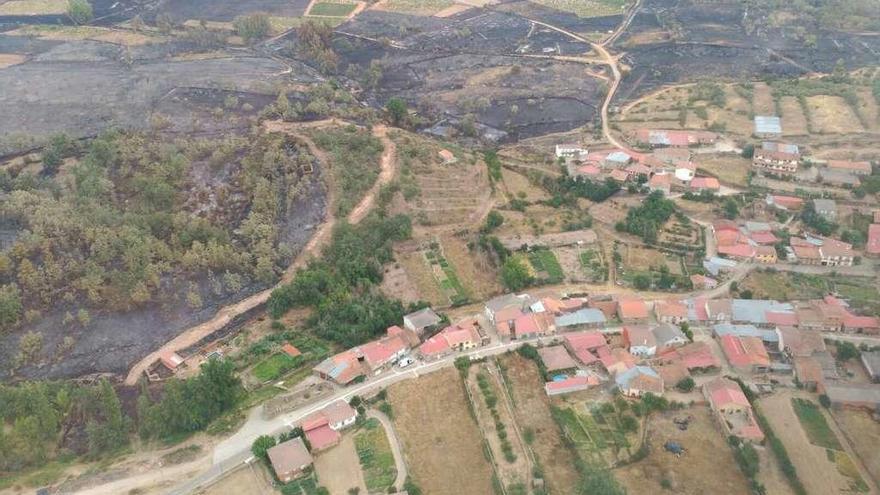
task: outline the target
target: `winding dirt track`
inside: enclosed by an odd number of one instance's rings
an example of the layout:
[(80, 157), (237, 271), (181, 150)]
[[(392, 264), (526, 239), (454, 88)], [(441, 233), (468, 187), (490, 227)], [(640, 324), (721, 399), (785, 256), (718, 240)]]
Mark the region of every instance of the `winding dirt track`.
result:
[[(275, 287), (259, 292), (236, 303), (223, 307), (209, 320), (188, 329), (139, 361), (130, 369), (124, 383), (129, 386), (134, 386), (151, 364), (158, 360), (160, 355), (188, 348), (214, 333), (220, 331), (236, 317), (266, 303), (274, 288), (289, 282), (293, 277), (297, 269), (303, 266), (313, 257), (319, 255), (322, 248), (328, 241), (337, 220), (332, 212), (332, 187), (330, 193), (324, 221), (309, 241), (288, 267), (279, 282)], [(393, 142), (387, 135), (387, 126), (377, 124), (373, 129), (373, 135), (382, 141), (384, 148), (380, 165), (380, 173), (376, 182), (360, 202), (347, 217), (348, 223), (357, 224), (366, 217), (374, 203), (376, 195), (382, 186), (390, 182), (396, 174), (396, 148)], [(288, 134), (304, 142), (313, 154), (318, 158), (325, 170), (332, 166), (327, 155), (321, 150), (306, 136), (298, 131), (303, 128), (316, 128), (349, 123), (332, 120), (326, 120), (302, 124), (292, 124), (274, 121), (265, 123), (264, 128), (269, 132), (280, 132)]]

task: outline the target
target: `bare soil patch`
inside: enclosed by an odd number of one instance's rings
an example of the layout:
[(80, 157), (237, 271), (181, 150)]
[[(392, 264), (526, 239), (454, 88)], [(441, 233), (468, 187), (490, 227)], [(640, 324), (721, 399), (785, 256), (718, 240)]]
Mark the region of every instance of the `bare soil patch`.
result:
[(333, 494), (338, 494), (348, 493), (349, 489), (356, 487), (360, 489), (360, 493), (366, 493), (366, 487), (354, 443), (353, 434), (346, 434), (338, 445), (315, 456), (314, 461), (315, 471), (320, 485), (325, 487)]
[[(693, 495), (709, 493), (723, 493), (733, 495), (746, 495), (750, 493), (747, 480), (738, 468), (726, 439), (706, 406), (693, 406), (687, 409), (652, 415), (648, 422), (647, 440), (650, 453), (646, 458), (631, 465), (613, 470), (615, 475), (631, 494), (662, 493), (661, 482), (668, 479), (674, 493)], [(681, 458), (665, 451), (663, 446), (668, 441), (678, 442), (687, 450)], [(693, 418), (687, 430), (682, 432), (673, 422), (674, 417), (689, 416)]]
[(545, 473), (546, 481), (551, 493), (558, 494), (577, 493), (578, 474), (574, 464), (575, 460), (573, 452), (564, 444), (561, 432), (551, 416), (549, 399), (544, 392), (543, 383), (533, 362), (527, 360), (516, 354), (511, 354), (500, 357), (499, 362), (504, 370), (506, 382), (510, 385), (517, 421), (523, 431), (532, 430), (535, 440), (530, 446), (533, 450), (541, 467)]
[(388, 399), (393, 408), (395, 428), (400, 437), (411, 476), (425, 493), (443, 495), (458, 495), (462, 493), (492, 493), (492, 470), (483, 453), (480, 441), (480, 433), (469, 410), (460, 378), (456, 370), (449, 368), (415, 379), (397, 383), (388, 388)]
[(0, 54), (0, 69), (1, 69), (22, 63), (27, 59), (24, 56), (16, 54)]

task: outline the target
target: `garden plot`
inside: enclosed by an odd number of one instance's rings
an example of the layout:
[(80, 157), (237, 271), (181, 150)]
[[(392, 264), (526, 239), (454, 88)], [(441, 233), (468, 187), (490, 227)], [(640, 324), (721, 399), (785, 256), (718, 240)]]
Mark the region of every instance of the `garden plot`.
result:
[(385, 493), (395, 482), (397, 474), (394, 456), (389, 443), (387, 434), (379, 421), (371, 418), (367, 420), (361, 429), (355, 436), (355, 446), (362, 470), (367, 490), (371, 493)]
[(571, 12), (581, 17), (599, 17), (620, 14), (625, 11), (630, 2), (627, 0), (535, 0), (535, 3), (556, 9)]
[(411, 303), (419, 301), (419, 291), (400, 262), (395, 261), (387, 265), (383, 269), (384, 273), (382, 283), (380, 287), (383, 293), (389, 297), (403, 301), (405, 303)]
[(443, 234), (440, 237), (445, 257), (455, 268), (457, 275), (467, 294), (471, 295), (474, 300), (484, 300), (501, 291), (498, 280), (496, 267), (483, 250), (470, 248), (466, 238), (456, 235)]
[(867, 492), (867, 488), (852, 460), (846, 452), (833, 449), (829, 446), (839, 446), (839, 441), (829, 427), (823, 413), (814, 402), (808, 401), (812, 405), (792, 399), (791, 393), (775, 395), (760, 399), (760, 406), (764, 415), (777, 436), (785, 446), (797, 471), (798, 476), (809, 493)]
[(526, 256), (529, 264), (532, 268), (533, 275), (540, 283), (553, 284), (561, 283), (565, 278), (565, 274), (553, 250), (542, 248), (536, 248), (528, 252)]
[(460, 305), (469, 301), (469, 294), (462, 284), (456, 272), (456, 270), (449, 262), (445, 256), (442, 246), (438, 240), (427, 244), (422, 247), (422, 254), (430, 272), (440, 287), (445, 297), (450, 305)]
[[(614, 470), (615, 477), (632, 493), (665, 493), (664, 484), (673, 493), (687, 495), (718, 493), (733, 495), (750, 495), (748, 481), (739, 469), (734, 459), (732, 450), (708, 408), (704, 406), (693, 406), (682, 410), (653, 414), (648, 421), (647, 430), (648, 453), (645, 458), (626, 466)], [(678, 442), (686, 451), (681, 458), (664, 450), (664, 444), (668, 441)], [(680, 431), (673, 421), (674, 417), (692, 417), (688, 430)], [(764, 457), (768, 456), (770, 452), (763, 452)]]
[(680, 290), (690, 285), (682, 265), (682, 257), (678, 255), (668, 254), (658, 250), (649, 248), (628, 246), (617, 242), (616, 246), (623, 263), (623, 269), (618, 271), (619, 278), (632, 286), (641, 290), (645, 290), (652, 287), (659, 290)]
[(334, 1), (320, 1), (312, 4), (312, 6), (306, 15), (308, 16), (321, 17), (348, 17), (357, 7), (357, 3), (336, 0)]
[(697, 249), (702, 245), (701, 228), (692, 222), (686, 217), (678, 217), (673, 215), (661, 229), (658, 236), (658, 240), (660, 244), (676, 249), (688, 250)]
[(608, 269), (600, 248), (596, 247), (581, 248), (575, 247), (562, 247), (553, 250), (566, 276), (567, 281), (574, 282), (579, 282), (602, 283), (606, 281), (608, 276)]
[(536, 456), (538, 465), (542, 468), (550, 493), (568, 494), (577, 492), (578, 477), (573, 451), (567, 446), (559, 428), (552, 418), (550, 400), (544, 391), (544, 384), (534, 363), (514, 353), (501, 356), (498, 362), (506, 385), (512, 398), (516, 420), (522, 430), (527, 443)]
[(515, 421), (511, 414), (496, 377), (495, 370), (483, 364), (470, 367), (466, 385), (485, 444), (489, 450), (496, 474), (503, 485), (508, 487), (520, 483), (527, 484), (530, 477), (530, 463), (524, 446), (517, 433)]
[[(628, 460), (638, 449), (638, 420), (623, 407), (626, 402), (620, 402), (617, 407), (608, 401), (600, 405), (595, 403), (589, 406), (585, 404), (574, 408), (569, 407), (555, 409), (553, 413), (557, 421), (562, 427), (564, 434), (572, 444), (583, 461), (598, 466), (611, 467), (622, 461)], [(587, 407), (593, 408), (587, 411)]]
[(449, 304), (449, 299), (441, 288), (428, 264), (422, 251), (417, 243), (395, 246), (395, 258), (405, 272), (407, 277), (413, 284), (416, 289), (419, 299), (427, 301), (433, 306), (445, 306)]

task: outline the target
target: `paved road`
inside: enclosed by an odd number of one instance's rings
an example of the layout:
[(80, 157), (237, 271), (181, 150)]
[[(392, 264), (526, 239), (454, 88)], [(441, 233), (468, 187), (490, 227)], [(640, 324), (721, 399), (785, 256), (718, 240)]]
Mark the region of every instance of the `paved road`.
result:
[(401, 443), (393, 424), (388, 416), (380, 411), (370, 409), (367, 413), (367, 417), (377, 419), (383, 426), (389, 441), (395, 461), (397, 475), (394, 486), (398, 492), (403, 491), (404, 485), (408, 476), (408, 470), (404, 458)]

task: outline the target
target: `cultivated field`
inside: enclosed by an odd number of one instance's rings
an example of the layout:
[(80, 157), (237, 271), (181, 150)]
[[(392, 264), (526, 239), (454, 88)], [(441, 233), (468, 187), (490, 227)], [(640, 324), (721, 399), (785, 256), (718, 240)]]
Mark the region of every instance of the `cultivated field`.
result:
[(374, 9), (413, 15), (431, 16), (436, 14), (455, 5), (452, 0), (381, 0), (375, 4)]
[(531, 431), (535, 439), (530, 445), (536, 456), (539, 465), (543, 470), (551, 494), (561, 495), (575, 493), (578, 480), (578, 474), (575, 468), (573, 451), (565, 445), (560, 431), (553, 419), (550, 410), (550, 402), (543, 389), (543, 382), (534, 363), (513, 353), (500, 358), (499, 362), (504, 372), (504, 377), (511, 390), (517, 421), (523, 432)]
[(481, 435), (470, 413), (459, 376), (456, 370), (448, 368), (416, 379), (398, 383), (388, 388), (388, 401), (393, 407), (395, 428), (401, 438), (410, 475), (426, 494), (459, 495), (463, 493), (492, 493), (492, 469), (484, 455), (480, 440)]
[[(735, 495), (746, 495), (750, 493), (748, 482), (737, 466), (730, 447), (707, 407), (703, 406), (693, 406), (686, 409), (651, 415), (648, 425), (648, 437), (649, 453), (646, 458), (630, 465), (614, 470), (615, 475), (631, 494), (663, 493), (662, 482), (667, 479), (673, 493), (692, 495), (716, 493)], [(666, 451), (663, 446), (668, 441), (679, 442), (687, 451), (681, 458)], [(682, 432), (672, 421), (675, 417), (689, 416), (693, 418), (687, 430)]]

